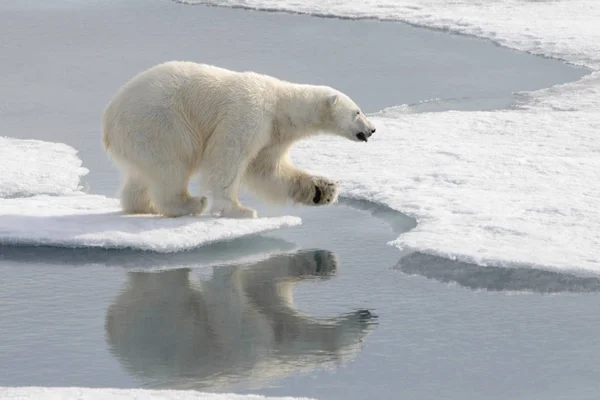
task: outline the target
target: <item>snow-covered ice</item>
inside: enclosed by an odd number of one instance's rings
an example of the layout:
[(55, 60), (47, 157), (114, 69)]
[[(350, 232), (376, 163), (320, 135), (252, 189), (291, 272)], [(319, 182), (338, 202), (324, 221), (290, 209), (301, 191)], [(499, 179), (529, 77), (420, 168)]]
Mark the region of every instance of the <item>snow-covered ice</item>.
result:
[(80, 178), (89, 172), (82, 166), (82, 162), (77, 155), (77, 150), (67, 145), (59, 143), (53, 143), (35, 140), (23, 140), (0, 137), (0, 166), (2, 170), (0, 174), (0, 198), (23, 197), (40, 194), (57, 195), (73, 194), (81, 190)]
[(270, 10), (276, 10), (344, 18), (374, 18), (398, 21), (487, 38), (508, 47), (562, 60), (590, 68), (592, 73), (580, 81), (520, 95), (520, 103), (512, 109), (494, 112), (452, 112), (410, 114), (410, 107), (397, 106), (372, 116), (379, 131), (365, 146), (321, 138), (299, 146), (293, 154), (297, 162), (318, 171), (326, 171), (342, 183), (344, 196), (376, 201), (415, 217), (420, 225), (392, 242), (399, 247), (489, 265), (527, 265), (553, 269), (600, 271), (600, 142), (597, 138), (600, 133), (600, 28), (600, 2), (592, 0), (542, 2), (515, 0), (496, 1), (444, 0), (291, 1), (267, 0), (186, 0), (182, 2)]
[(194, 391), (172, 390), (117, 389), (99, 388), (78, 388), (74, 387), (70, 388), (36, 387), (0, 387), (0, 398), (7, 400), (29, 400), (33, 399), (56, 400), (88, 400), (109, 399), (114, 400), (149, 399), (171, 400), (169, 399), (186, 400), (308, 400), (307, 398), (291, 397), (267, 397), (259, 395), (242, 395), (227, 393), (206, 393)]
[(83, 194), (69, 196), (52, 196), (42, 195), (24, 198), (0, 199), (0, 244), (9, 245), (36, 245), (70, 247), (97, 247), (111, 249), (131, 248), (165, 253), (186, 250), (212, 243), (300, 224), (300, 218), (288, 216), (245, 220), (196, 216), (173, 218), (166, 218), (150, 215), (124, 215), (121, 211), (117, 200), (103, 196)]
[[(572, 131), (571, 126), (585, 116), (581, 112), (571, 113), (558, 120), (539, 118), (528, 112), (506, 112), (410, 114), (401, 119), (375, 118), (379, 136), (365, 145), (321, 138), (298, 146), (294, 155), (298, 163), (310, 168), (328, 171), (329, 175), (339, 181), (346, 196), (371, 200), (401, 211), (417, 219), (418, 227), (401, 235), (393, 244), (403, 248), (484, 264), (528, 264), (546, 267), (600, 269), (600, 236), (587, 233), (597, 231), (600, 220), (600, 190), (591, 183), (600, 181), (600, 142), (594, 140), (594, 129)], [(303, 159), (303, 154), (310, 154), (310, 159)], [(344, 154), (345, 160), (339, 160), (339, 154)]]

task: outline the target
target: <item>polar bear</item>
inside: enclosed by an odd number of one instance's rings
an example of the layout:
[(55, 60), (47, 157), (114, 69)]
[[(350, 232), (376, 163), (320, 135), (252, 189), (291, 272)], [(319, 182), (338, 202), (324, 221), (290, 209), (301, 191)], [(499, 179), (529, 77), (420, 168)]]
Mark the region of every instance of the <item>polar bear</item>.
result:
[(210, 65), (184, 61), (170, 61), (150, 68), (134, 77), (119, 89), (104, 111), (102, 118), (102, 134), (104, 147), (123, 172), (123, 185), (121, 189), (121, 206), (126, 213), (155, 213), (170, 217), (203, 213), (207, 205), (206, 196), (191, 197), (188, 191), (189, 180), (196, 174), (200, 176), (200, 185), (212, 198), (211, 213), (225, 217), (240, 218), (256, 218), (256, 211), (241, 205), (238, 199), (238, 190), (242, 184), (261, 197), (276, 202), (290, 201), (308, 205), (327, 205), (336, 201), (338, 192), (336, 184), (325, 177), (311, 175), (295, 167), (288, 156), (291, 145), (301, 139), (319, 133), (337, 135), (358, 142), (365, 142), (375, 131), (374, 126), (348, 96), (330, 87), (293, 83), (253, 72), (237, 72)]

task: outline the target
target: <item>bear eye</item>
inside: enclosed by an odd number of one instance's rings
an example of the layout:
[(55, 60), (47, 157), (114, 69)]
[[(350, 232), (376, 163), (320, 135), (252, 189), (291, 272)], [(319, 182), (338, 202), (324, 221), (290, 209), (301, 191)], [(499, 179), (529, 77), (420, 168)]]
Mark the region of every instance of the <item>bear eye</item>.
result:
[(356, 113), (356, 115), (359, 115), (360, 114), (360, 110), (357, 110)]

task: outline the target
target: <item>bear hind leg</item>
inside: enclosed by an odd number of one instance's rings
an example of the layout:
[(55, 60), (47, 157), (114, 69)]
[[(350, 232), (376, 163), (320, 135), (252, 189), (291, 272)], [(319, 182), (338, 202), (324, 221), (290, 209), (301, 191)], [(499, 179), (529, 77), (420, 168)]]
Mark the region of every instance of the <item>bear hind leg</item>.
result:
[[(213, 151), (206, 156), (201, 184), (202, 187), (206, 187), (212, 195), (211, 213), (226, 218), (257, 218), (257, 214), (256, 210), (243, 206), (238, 199), (238, 194), (243, 172), (247, 166), (247, 162), (243, 158), (236, 163), (228, 164), (223, 164), (222, 160), (232, 159), (231, 157), (218, 151)], [(215, 170), (214, 166), (219, 166)]]
[(239, 182), (240, 180), (237, 176), (229, 187), (223, 188), (214, 183), (210, 185), (213, 198), (211, 209), (211, 213), (218, 215), (225, 218), (239, 218), (243, 219), (248, 218), (257, 218), (257, 214), (256, 210), (243, 206), (238, 199)]
[(147, 186), (145, 184), (140, 178), (130, 175), (125, 177), (123, 185), (120, 192), (120, 200), (123, 211), (128, 214), (152, 214), (156, 213), (149, 195)]
[(212, 213), (218, 214), (222, 217), (227, 218), (251, 218), (257, 218), (257, 214), (256, 210), (246, 207), (242, 205), (237, 201), (229, 199), (223, 198), (218, 198), (220, 199), (215, 199), (212, 208)]
[(190, 196), (188, 189), (190, 174), (185, 168), (172, 165), (166, 166), (156, 166), (154, 173), (149, 172), (149, 193), (157, 213), (169, 217), (176, 217), (188, 215), (198, 215), (203, 213), (207, 205), (207, 198), (203, 196)]

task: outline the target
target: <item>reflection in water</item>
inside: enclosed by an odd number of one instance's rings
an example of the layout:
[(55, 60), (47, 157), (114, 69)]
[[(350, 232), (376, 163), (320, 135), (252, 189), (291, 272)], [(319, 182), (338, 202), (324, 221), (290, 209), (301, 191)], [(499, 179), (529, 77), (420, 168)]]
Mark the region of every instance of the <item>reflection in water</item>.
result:
[(264, 259), (270, 254), (286, 252), (298, 248), (295, 244), (280, 239), (256, 235), (208, 244), (192, 250), (172, 253), (161, 253), (128, 249), (78, 248), (70, 248), (39, 246), (1, 246), (0, 261), (10, 261), (25, 264), (32, 264), (82, 266), (88, 265), (149, 270), (154, 269), (164, 270), (213, 265), (231, 264), (233, 260)]
[(362, 310), (327, 319), (310, 317), (293, 308), (292, 297), (294, 286), (300, 281), (314, 277), (326, 278), (334, 274), (337, 264), (334, 254), (323, 250), (299, 252), (291, 255), (279, 255), (251, 265), (214, 268), (212, 277), (207, 281), (191, 282), (188, 268), (158, 273), (130, 272), (128, 284), (107, 311), (106, 322), (107, 339), (112, 351), (129, 372), (144, 379), (150, 386), (178, 388), (220, 388), (238, 383), (254, 383), (311, 369), (319, 365), (350, 359), (360, 350), (360, 342), (374, 327), (376, 318), (368, 311)]
[(524, 291), (543, 293), (576, 292), (584, 293), (591, 292), (600, 292), (600, 279), (596, 277), (582, 277), (569, 274), (530, 268), (494, 267), (484, 267), (474, 264), (446, 259), (441, 257), (415, 252), (403, 257), (396, 267), (408, 275), (419, 275), (442, 282), (448, 283), (452, 282), (473, 289), (482, 289), (492, 291)]

